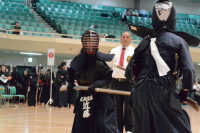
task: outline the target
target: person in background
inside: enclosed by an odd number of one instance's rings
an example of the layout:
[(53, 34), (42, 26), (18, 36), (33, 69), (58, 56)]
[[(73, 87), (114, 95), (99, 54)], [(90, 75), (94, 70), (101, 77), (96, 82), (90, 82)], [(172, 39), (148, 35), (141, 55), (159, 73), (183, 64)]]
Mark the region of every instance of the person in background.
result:
[[(6, 72), (6, 66), (5, 65), (1, 65), (0, 77), (1, 75), (4, 79), (8, 79), (9, 81), (10, 77), (9, 79), (9, 74), (10, 73)], [(4, 82), (0, 80), (0, 85), (4, 86), (5, 89), (5, 93), (8, 94), (8, 84), (9, 82), (8, 81), (4, 83)]]
[(30, 87), (28, 91), (28, 106), (36, 106), (36, 95), (38, 86), (37, 82), (38, 84), (38, 76), (36, 72), (36, 67), (32, 67), (34, 68), (31, 68), (31, 71), (29, 75), (30, 82), (29, 86), (30, 84)]
[(134, 11), (133, 10), (132, 15), (138, 17), (138, 15), (139, 15), (137, 10), (135, 8)]
[(91, 29), (98, 28), (98, 25), (91, 25), (90, 27)]
[(56, 72), (56, 76), (54, 81), (55, 91), (55, 99), (54, 97), (52, 106), (57, 107), (58, 106), (59, 94), (60, 90), (59, 92), (60, 88), (58, 89), (57, 90), (57, 85), (62, 83), (61, 75), (58, 74), (58, 72), (61, 68), (61, 65), (58, 65), (57, 69), (59, 70)]
[(196, 81), (194, 85), (193, 86), (194, 92), (193, 90), (194, 94), (194, 100), (198, 102), (199, 106), (200, 104), (200, 84)]
[(196, 81), (193, 86), (193, 89), (198, 90), (200, 90), (200, 84)]
[(23, 70), (22, 77), (22, 90), (23, 94), (25, 97), (25, 102), (27, 99), (27, 95), (29, 80), (28, 72), (26, 69), (24, 72)]
[(68, 71), (67, 73), (66, 66), (66, 62), (62, 62), (61, 65), (61, 67), (59, 71), (58, 71), (56, 76), (58, 76), (57, 78), (61, 79), (60, 80), (60, 82), (56, 82), (56, 87), (57, 91), (59, 91), (59, 92), (58, 96), (59, 94), (57, 101), (58, 99), (57, 104), (58, 108), (65, 107), (69, 106), (68, 105), (68, 91), (64, 91), (60, 92), (59, 90), (60, 90), (60, 89), (62, 85), (66, 85), (67, 77)]
[(127, 22), (127, 16), (131, 16), (133, 14), (131, 13), (132, 9), (131, 8), (127, 8), (129, 9), (125, 9), (127, 10), (123, 12), (122, 15), (122, 20), (120, 21), (124, 22)]
[[(118, 68), (117, 69), (117, 65), (126, 68), (127, 65), (131, 56), (134, 54), (134, 48), (131, 46), (130, 46), (132, 38), (130, 33), (128, 32), (123, 32), (121, 38), (121, 43), (122, 45), (115, 48), (111, 50), (109, 54), (116, 54), (111, 62), (107, 62), (108, 64), (112, 69), (113, 70), (112, 77), (111, 89), (118, 90), (127, 91), (131, 92), (132, 88), (132, 85), (129, 80), (124, 77), (124, 75), (125, 71)], [(118, 128), (120, 133), (123, 133), (123, 128), (125, 125), (125, 131), (126, 129), (127, 133), (131, 133), (133, 127), (132, 111), (130, 107), (129, 106), (129, 102), (130, 96), (116, 95), (115, 94), (115, 98), (117, 107), (117, 120)]]
[(142, 9), (140, 10), (139, 11), (139, 16), (144, 17), (149, 17), (149, 15), (148, 11), (144, 10), (146, 9)]
[[(10, 86), (15, 86), (16, 88), (16, 94), (19, 95), (23, 95), (22, 89), (22, 85), (21, 82), (22, 84), (22, 79), (21, 75), (17, 72), (17, 68), (15, 67), (14, 66), (12, 70), (14, 71), (11, 73), (12, 80), (11, 78)], [(16, 97), (15, 100), (17, 103), (20, 102), (18, 97)]]
[(20, 33), (22, 30), (20, 26), (19, 27), (19, 22), (16, 22), (15, 25), (12, 30), (13, 30), (12, 34), (20, 34)]
[[(41, 101), (39, 102), (46, 104), (50, 98), (50, 92), (51, 78), (51, 71), (52, 70), (48, 69), (45, 74), (44, 77), (43, 83), (44, 82), (43, 88), (41, 94), (41, 100), (40, 98)], [(54, 80), (54, 76), (52, 76), (52, 80)]]

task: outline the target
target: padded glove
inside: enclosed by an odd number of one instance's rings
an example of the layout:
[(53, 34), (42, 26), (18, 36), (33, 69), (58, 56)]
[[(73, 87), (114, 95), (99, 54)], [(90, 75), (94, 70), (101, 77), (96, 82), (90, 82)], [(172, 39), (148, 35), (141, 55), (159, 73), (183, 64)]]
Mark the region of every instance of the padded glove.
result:
[(185, 102), (188, 96), (188, 90), (186, 89), (182, 89), (178, 95), (181, 103), (183, 103), (184, 100)]
[(67, 90), (68, 89), (70, 91), (72, 91), (74, 86), (75, 86), (74, 81), (72, 81), (68, 82)]
[(96, 88), (101, 88), (109, 84), (109, 81), (107, 80), (98, 80), (96, 81), (89, 86), (88, 91), (91, 95), (92, 95), (96, 94), (95, 89)]

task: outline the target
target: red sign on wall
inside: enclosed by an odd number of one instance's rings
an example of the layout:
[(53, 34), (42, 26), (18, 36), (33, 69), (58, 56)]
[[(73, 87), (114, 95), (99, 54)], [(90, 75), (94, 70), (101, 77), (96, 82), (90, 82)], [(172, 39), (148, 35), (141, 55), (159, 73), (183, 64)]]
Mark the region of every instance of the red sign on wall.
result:
[(50, 66), (54, 66), (55, 54), (55, 49), (48, 49), (47, 60), (47, 65)]
[(50, 52), (49, 54), (49, 58), (53, 58), (54, 57), (54, 53)]

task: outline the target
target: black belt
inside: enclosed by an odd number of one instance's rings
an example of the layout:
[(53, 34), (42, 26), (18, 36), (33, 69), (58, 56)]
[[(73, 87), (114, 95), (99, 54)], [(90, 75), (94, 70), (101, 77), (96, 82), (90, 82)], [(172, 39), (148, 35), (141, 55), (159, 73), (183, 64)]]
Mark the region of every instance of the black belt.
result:
[(124, 82), (129, 80), (128, 79), (122, 78), (112, 78), (120, 82)]

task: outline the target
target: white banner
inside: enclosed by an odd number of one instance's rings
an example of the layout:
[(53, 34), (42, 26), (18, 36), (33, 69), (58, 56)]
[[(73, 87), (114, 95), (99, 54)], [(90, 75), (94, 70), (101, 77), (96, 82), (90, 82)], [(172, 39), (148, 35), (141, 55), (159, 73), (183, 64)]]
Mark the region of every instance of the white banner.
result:
[(48, 49), (47, 58), (47, 65), (50, 66), (54, 66), (55, 54), (55, 49)]

